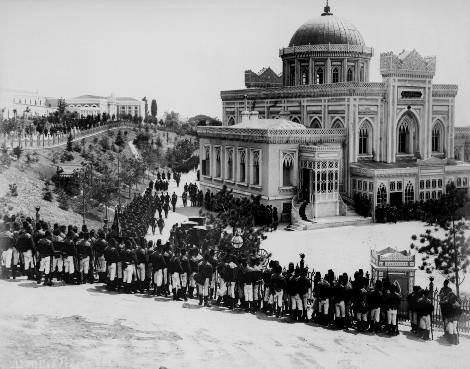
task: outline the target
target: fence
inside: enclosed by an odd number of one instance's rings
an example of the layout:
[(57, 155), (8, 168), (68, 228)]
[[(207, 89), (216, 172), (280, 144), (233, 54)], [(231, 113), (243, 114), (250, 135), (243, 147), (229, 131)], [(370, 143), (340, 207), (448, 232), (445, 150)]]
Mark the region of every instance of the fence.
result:
[(37, 133), (29, 135), (16, 132), (0, 135), (0, 147), (10, 149), (20, 146), (23, 150), (34, 150), (47, 149), (66, 144), (68, 139), (69, 134), (72, 134), (73, 140), (75, 141), (79, 139), (89, 137), (105, 131), (109, 129), (121, 128), (134, 126), (134, 123), (130, 122), (112, 122), (84, 130), (80, 130), (74, 127), (69, 133), (62, 133), (48, 134), (46, 135)]
[[(464, 296), (461, 300), (461, 305), (462, 313), (459, 320), (459, 332), (460, 332), (466, 335), (470, 335), (470, 299)], [(444, 329), (444, 321), (442, 315), (440, 304), (439, 292), (436, 288), (433, 293), (433, 304), (434, 308), (433, 315), (433, 326), (439, 328)], [(398, 315), (401, 322), (405, 322), (409, 320), (409, 316), (408, 305), (406, 300), (406, 296), (402, 296), (402, 302), (399, 309)]]

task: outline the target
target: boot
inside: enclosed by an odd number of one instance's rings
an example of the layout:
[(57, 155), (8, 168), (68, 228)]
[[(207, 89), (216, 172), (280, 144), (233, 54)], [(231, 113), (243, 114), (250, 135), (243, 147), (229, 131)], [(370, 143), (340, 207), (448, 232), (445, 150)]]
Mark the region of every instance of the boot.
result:
[(203, 296), (201, 295), (199, 295), (199, 306), (202, 306), (203, 302)]
[(222, 297), (220, 296), (218, 296), (216, 301), (215, 304), (215, 305), (220, 306), (221, 304)]
[(209, 307), (211, 306), (210, 302), (208, 297), (206, 297), (208, 296), (204, 297), (204, 306)]
[(51, 286), (53, 285), (52, 281), (52, 277), (49, 273), (48, 277), (47, 275), (44, 282), (44, 285)]
[(41, 282), (42, 277), (42, 273), (40, 272), (38, 272), (37, 275), (37, 284), (40, 284)]
[(458, 345), (459, 341), (458, 343), (458, 338), (457, 334), (453, 334), (451, 335), (452, 339), (451, 344), (456, 345)]
[(422, 337), (424, 341), (425, 339), (426, 341), (429, 340), (430, 332), (429, 330), (424, 330)]
[(368, 332), (372, 332), (371, 333), (375, 331), (375, 322), (371, 321), (370, 324), (370, 328), (369, 326)]

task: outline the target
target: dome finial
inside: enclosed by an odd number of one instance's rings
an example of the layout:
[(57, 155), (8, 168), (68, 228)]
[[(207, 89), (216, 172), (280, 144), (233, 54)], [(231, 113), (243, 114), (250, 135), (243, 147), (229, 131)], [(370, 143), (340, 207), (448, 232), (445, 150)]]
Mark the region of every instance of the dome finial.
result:
[(333, 15), (332, 14), (331, 12), (330, 14), (330, 8), (328, 0), (326, 0), (326, 6), (324, 8), (324, 13), (320, 14), (323, 16)]

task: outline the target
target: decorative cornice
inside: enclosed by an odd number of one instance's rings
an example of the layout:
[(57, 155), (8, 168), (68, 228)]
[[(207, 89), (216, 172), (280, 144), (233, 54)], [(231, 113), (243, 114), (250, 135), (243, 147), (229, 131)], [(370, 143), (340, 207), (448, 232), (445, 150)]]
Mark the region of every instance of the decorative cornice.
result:
[(206, 138), (214, 138), (252, 142), (287, 144), (291, 143), (300, 144), (325, 143), (342, 143), (346, 138), (347, 130), (343, 128), (337, 129), (313, 129), (309, 128), (301, 129), (283, 129), (275, 130), (247, 128), (237, 128), (233, 126), (202, 126), (197, 128), (197, 133), (199, 137)]
[(345, 82), (341, 83), (322, 84), (314, 85), (292, 86), (287, 86), (279, 88), (270, 88), (248, 89), (221, 91), (221, 96), (222, 100), (244, 100), (245, 98), (249, 100), (258, 99), (272, 99), (302, 97), (329, 97), (352, 96), (364, 96), (385, 97), (386, 93), (386, 84), (381, 82)]

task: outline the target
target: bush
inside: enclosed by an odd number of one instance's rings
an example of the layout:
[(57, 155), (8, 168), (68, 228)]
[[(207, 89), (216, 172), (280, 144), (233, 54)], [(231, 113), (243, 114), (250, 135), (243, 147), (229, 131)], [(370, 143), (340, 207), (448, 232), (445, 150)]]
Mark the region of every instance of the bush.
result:
[(23, 151), (20, 146), (15, 146), (17, 147), (13, 148), (13, 154), (17, 159), (18, 160), (19, 160), (23, 152)]
[(74, 152), (81, 153), (81, 145), (78, 143), (74, 143), (72, 148)]
[(70, 161), (74, 159), (74, 157), (72, 153), (67, 151), (64, 151), (60, 157), (60, 162), (62, 163), (68, 161)]
[(66, 151), (67, 151), (71, 152), (73, 149), (73, 142), (72, 144), (73, 138), (71, 132), (68, 137), (66, 147)]
[(9, 187), (10, 195), (15, 197), (18, 196), (17, 185), (15, 184), (9, 184)]
[(68, 196), (64, 190), (59, 190), (58, 196), (59, 208), (60, 208), (64, 210), (68, 210), (70, 206), (69, 200)]
[(59, 152), (54, 152), (52, 156), (52, 162), (53, 164), (57, 164), (60, 160), (60, 159), (61, 156)]
[(50, 185), (49, 181), (47, 181), (45, 182), (45, 186), (43, 189), (43, 199), (50, 202), (52, 201), (53, 197), (52, 193), (50, 189)]

